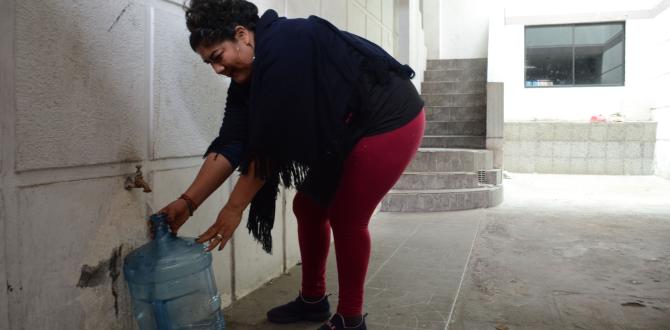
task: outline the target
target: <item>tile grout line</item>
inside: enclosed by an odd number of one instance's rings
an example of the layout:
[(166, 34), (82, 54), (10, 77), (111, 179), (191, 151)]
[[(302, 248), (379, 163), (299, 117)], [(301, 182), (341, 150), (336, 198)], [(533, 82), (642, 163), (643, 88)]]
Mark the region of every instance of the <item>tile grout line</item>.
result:
[(452, 319), (456, 304), (458, 298), (464, 281), (465, 275), (467, 272), (472, 253), (477, 238), (480, 231), (481, 217), (477, 224), (476, 232), (472, 241), (471, 245), (461, 277), (456, 293), (454, 297), (444, 330), (448, 330)]
[(383, 262), (369, 279), (365, 282), (364, 286), (367, 286), (378, 274), (385, 266), (394, 255), (398, 252), (400, 248), (402, 248), (409, 239), (415, 235), (418, 230), (422, 225), (423, 224), (418, 224), (420, 225), (417, 225), (413, 232), (401, 243), (387, 259)]

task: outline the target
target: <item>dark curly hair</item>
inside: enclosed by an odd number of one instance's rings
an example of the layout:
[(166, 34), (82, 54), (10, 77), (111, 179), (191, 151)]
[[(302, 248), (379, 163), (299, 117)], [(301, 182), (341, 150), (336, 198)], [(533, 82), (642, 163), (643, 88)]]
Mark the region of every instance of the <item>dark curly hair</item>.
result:
[(239, 25), (248, 29), (254, 31), (259, 18), (258, 13), (258, 8), (253, 3), (243, 0), (191, 0), (188, 5), (184, 4), (187, 27), (191, 34), (189, 39), (190, 45), (194, 51), (200, 46), (210, 46), (215, 43), (235, 39), (235, 27)]

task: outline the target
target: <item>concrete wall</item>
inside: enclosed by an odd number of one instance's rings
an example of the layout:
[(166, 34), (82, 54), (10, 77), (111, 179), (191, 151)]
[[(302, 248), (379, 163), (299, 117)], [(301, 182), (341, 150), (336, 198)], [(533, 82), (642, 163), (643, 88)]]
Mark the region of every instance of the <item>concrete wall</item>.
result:
[[(121, 271), (123, 257), (146, 241), (145, 217), (178, 196), (193, 180), (202, 162), (201, 154), (218, 131), (229, 81), (217, 76), (189, 48), (180, 1), (155, 0), (105, 1), (27, 1), (1, 0), (0, 5), (0, 65), (0, 242), (0, 281), (8, 289), (0, 291), (0, 329), (133, 329), (129, 295)], [(299, 258), (295, 219), (290, 208), (294, 192), (283, 191), (278, 201), (274, 253), (267, 256), (241, 226), (225, 250), (214, 254), (214, 269), (218, 287), (225, 306), (296, 264)], [(280, 0), (256, 2), (262, 11), (270, 7), (291, 18), (320, 13), (340, 27), (364, 35), (393, 53), (397, 37), (393, 3), (379, 0), (316, 1)], [(204, 204), (179, 234), (192, 237), (210, 227), (234, 184), (228, 181)], [(133, 174), (138, 163), (154, 191), (151, 195), (123, 189), (124, 179)], [(79, 283), (84, 265), (100, 270), (93, 281)]]
[(5, 282), (5, 289), (0, 289), (0, 329), (9, 329), (9, 315), (8, 296), (13, 287), (10, 288), (7, 278), (9, 265), (7, 256), (7, 252), (10, 247), (6, 239), (8, 218), (9, 216), (8, 205), (16, 203), (16, 190), (9, 181), (13, 165), (13, 157), (9, 142), (14, 133), (14, 128), (9, 123), (13, 122), (15, 102), (14, 92), (14, 71), (15, 59), (13, 55), (14, 49), (14, 37), (13, 33), (15, 24), (15, 1), (0, 0), (0, 31), (5, 32), (0, 34), (0, 285)]
[(653, 175), (653, 165), (656, 130), (656, 122), (599, 123), (538, 122), (513, 122), (507, 121), (505, 125), (504, 169), (511, 172), (530, 173), (577, 174), (640, 175)]
[[(489, 81), (505, 82), (505, 118), (512, 121), (537, 120), (588, 121), (591, 115), (602, 114), (606, 116), (619, 111), (629, 120), (638, 121), (650, 120), (650, 109), (653, 104), (650, 92), (650, 84), (657, 71), (658, 64), (649, 60), (649, 55), (655, 52), (657, 39), (653, 37), (659, 33), (654, 24), (654, 10), (631, 9), (631, 2), (615, 2), (602, 3), (598, 10), (585, 7), (583, 2), (569, 2), (555, 7), (521, 6), (504, 8), (505, 15), (504, 20), (500, 19), (501, 11), (491, 18), (490, 35), (497, 40), (489, 50)], [(524, 25), (607, 21), (626, 20), (626, 64), (625, 86), (616, 87), (524, 88)], [(644, 8), (642, 2), (634, 2), (637, 8)], [(651, 5), (645, 8), (656, 8)]]
[(657, 50), (653, 53), (657, 64), (656, 76), (654, 77), (652, 89), (654, 100), (652, 114), (652, 119), (658, 122), (655, 161), (655, 174), (670, 180), (670, 94), (667, 92), (670, 87), (670, 64), (667, 60), (670, 56), (670, 9), (667, 8), (654, 19), (655, 29), (659, 32), (659, 37), (657, 41)]
[(497, 82), (488, 82), (486, 92), (487, 101), (486, 106), (486, 149), (492, 151), (493, 155), (493, 168), (498, 169), (503, 168), (504, 158), (504, 107), (504, 84)]

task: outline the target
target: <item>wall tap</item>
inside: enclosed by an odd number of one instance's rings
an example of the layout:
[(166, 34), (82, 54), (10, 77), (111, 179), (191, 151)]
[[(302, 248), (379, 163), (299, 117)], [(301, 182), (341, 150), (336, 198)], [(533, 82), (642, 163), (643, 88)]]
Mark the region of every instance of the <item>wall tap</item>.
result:
[(141, 171), (141, 165), (136, 165), (137, 170), (134, 177), (127, 177), (126, 180), (125, 185), (125, 189), (130, 190), (134, 188), (143, 188), (143, 192), (147, 193), (152, 192), (151, 188), (150, 187), (146, 181), (144, 180), (143, 175)]

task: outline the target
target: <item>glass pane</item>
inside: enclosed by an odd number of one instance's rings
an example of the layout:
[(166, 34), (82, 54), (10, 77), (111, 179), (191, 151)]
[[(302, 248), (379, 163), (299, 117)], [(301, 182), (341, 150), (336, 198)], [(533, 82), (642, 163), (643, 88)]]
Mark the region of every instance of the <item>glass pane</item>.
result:
[(605, 24), (579, 25), (575, 26), (575, 45), (597, 45), (604, 44), (623, 33), (623, 23), (609, 23)]
[(612, 24), (584, 25), (575, 27), (575, 84), (607, 84), (622, 85), (624, 82), (623, 70), (624, 60), (624, 30), (622, 22)]
[(624, 79), (624, 71), (623, 66), (618, 66), (620, 67), (615, 68), (604, 73), (603, 72), (601, 82), (602, 84), (613, 85), (622, 84), (622, 83)]
[(572, 26), (554, 26), (550, 27), (527, 27), (525, 33), (525, 38), (526, 46), (525, 50), (526, 87), (541, 86), (566, 85), (573, 85), (572, 66), (572, 59), (573, 55), (572, 42)]
[(527, 27), (525, 35), (526, 48), (545, 47), (572, 47), (572, 26), (543, 26), (541, 27)]

